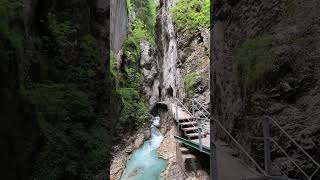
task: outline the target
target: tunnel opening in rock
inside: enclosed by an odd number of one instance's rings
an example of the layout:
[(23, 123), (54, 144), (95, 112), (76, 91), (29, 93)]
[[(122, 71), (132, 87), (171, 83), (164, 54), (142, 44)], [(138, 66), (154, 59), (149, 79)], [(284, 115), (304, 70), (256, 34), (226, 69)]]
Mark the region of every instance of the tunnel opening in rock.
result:
[(159, 96), (159, 98), (160, 100), (162, 95), (160, 85), (158, 88)]
[(173, 97), (173, 90), (171, 86), (170, 87), (166, 89), (166, 96), (169, 97)]

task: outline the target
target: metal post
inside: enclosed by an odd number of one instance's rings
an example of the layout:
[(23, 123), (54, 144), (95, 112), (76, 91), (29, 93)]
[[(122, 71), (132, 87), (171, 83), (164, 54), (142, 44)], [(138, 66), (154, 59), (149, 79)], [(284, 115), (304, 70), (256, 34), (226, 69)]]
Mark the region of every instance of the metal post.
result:
[(180, 136), (179, 128), (180, 124), (179, 126), (178, 112), (178, 103), (176, 99), (176, 116), (177, 128), (177, 132)]
[(196, 101), (192, 100), (192, 115), (194, 120), (196, 120), (197, 120), (197, 124), (198, 128), (197, 131), (198, 131), (199, 147), (200, 152), (202, 152), (202, 143), (201, 128), (201, 122), (200, 122), (201, 120), (197, 118), (197, 119), (195, 117), (195, 102)]
[(210, 180), (221, 180), (218, 177), (218, 165), (217, 152), (217, 148), (215, 142), (214, 144), (215, 138), (213, 131), (214, 133), (214, 124), (215, 126), (213, 119), (212, 121), (212, 117), (210, 117), (210, 150)]
[(211, 154), (210, 159), (211, 159), (210, 164), (210, 171), (211, 169), (210, 174), (211, 180), (219, 180), (218, 175), (218, 165), (217, 161), (218, 163), (217, 156), (217, 149), (215, 143), (211, 142), (210, 147), (210, 156)]
[(266, 175), (271, 175), (271, 152), (270, 147), (271, 149), (270, 142), (270, 135), (269, 118), (267, 117), (266, 116), (263, 120), (263, 126), (264, 142), (264, 156), (265, 172), (268, 174)]

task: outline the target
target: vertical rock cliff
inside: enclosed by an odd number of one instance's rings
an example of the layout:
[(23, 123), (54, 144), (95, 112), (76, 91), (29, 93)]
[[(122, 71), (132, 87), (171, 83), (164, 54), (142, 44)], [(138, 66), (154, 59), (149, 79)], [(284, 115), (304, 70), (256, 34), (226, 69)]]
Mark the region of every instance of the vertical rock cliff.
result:
[(169, 98), (176, 97), (177, 93), (177, 85), (179, 81), (179, 72), (177, 69), (177, 45), (174, 26), (173, 27), (172, 16), (169, 9), (173, 6), (173, 1), (169, 0), (161, 0), (158, 8), (157, 15), (155, 31), (155, 45), (154, 49), (150, 49), (148, 44), (142, 42), (141, 47), (143, 48), (142, 59), (141, 58), (142, 71), (144, 75), (145, 88), (144, 89), (147, 98), (150, 105), (154, 105), (158, 101), (164, 100), (168, 100)]
[(127, 35), (128, 31), (128, 16), (127, 5), (125, 0), (111, 0), (110, 3), (110, 7), (112, 7), (110, 10), (110, 38), (111, 49), (114, 53), (118, 53), (118, 52), (121, 48), (123, 42)]
[(98, 179), (109, 178), (106, 170), (110, 156), (108, 155), (109, 147), (108, 121), (110, 105), (110, 95), (111, 91), (109, 65), (109, 1), (102, 0), (88, 1), (81, 0), (61, 1), (14, 0), (1, 2), (0, 59), (4, 60), (0, 67), (1, 78), (4, 84), (1, 88), (0, 93), (2, 109), (0, 114), (2, 123), (1, 130), (1, 168), (4, 173), (0, 176), (7, 179)]
[(176, 97), (183, 99), (197, 98), (201, 102), (209, 109), (209, 43), (209, 31), (205, 28), (195, 33), (188, 33), (178, 32), (174, 24), (171, 9), (174, 5), (174, 1), (168, 0), (160, 0), (157, 15), (155, 38), (156, 46), (151, 49), (149, 44), (144, 42), (140, 44), (142, 50), (141, 59), (141, 65), (145, 83), (144, 90), (146, 97), (151, 105), (158, 101), (165, 100), (169, 98)]
[[(320, 57), (319, 50), (319, 25), (320, 19), (318, 10), (320, 5), (319, 1), (313, 0), (304, 1), (298, 0), (285, 0), (281, 1), (273, 0), (252, 1), (248, 0), (235, 1), (221, 0), (213, 0), (213, 13), (211, 51), (211, 107), (213, 115), (221, 121), (237, 138), (248, 149), (256, 156), (263, 155), (263, 145), (251, 137), (262, 137), (262, 128), (261, 124), (263, 116), (269, 115), (283, 127), (299, 144), (319, 162), (319, 144), (320, 130), (318, 125), (320, 121), (319, 90), (320, 85), (319, 76), (320, 67), (318, 62)], [(281, 144), (293, 158), (309, 174), (315, 166), (291, 143), (276, 128), (272, 126), (272, 134), (277, 142)], [(302, 174), (293, 166), (278, 148), (272, 149), (273, 175), (287, 174), (292, 178), (303, 178)], [(224, 137), (222, 132), (219, 137)]]

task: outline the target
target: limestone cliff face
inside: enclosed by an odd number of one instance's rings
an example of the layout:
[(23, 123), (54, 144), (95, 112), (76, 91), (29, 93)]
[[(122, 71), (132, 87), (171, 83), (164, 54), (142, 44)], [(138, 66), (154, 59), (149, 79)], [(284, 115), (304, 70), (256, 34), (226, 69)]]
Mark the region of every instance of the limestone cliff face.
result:
[(111, 0), (110, 5), (111, 9), (110, 10), (110, 34), (111, 40), (110, 38), (111, 49), (116, 55), (121, 48), (123, 41), (126, 37), (128, 30), (128, 15), (126, 1), (124, 0)]
[[(195, 98), (205, 105), (206, 108), (209, 109), (209, 41), (209, 32), (207, 28), (193, 34), (186, 34), (177, 32), (172, 19), (170, 8), (174, 6), (174, 1), (170, 0), (161, 0), (158, 8), (157, 15), (156, 29), (155, 38), (156, 44), (154, 48), (151, 48), (149, 44), (145, 42), (139, 43), (142, 50), (140, 63), (144, 77), (144, 90), (147, 100), (150, 105), (154, 105), (155, 102), (165, 100), (174, 97), (185, 99), (185, 103), (191, 103), (190, 98)], [(194, 74), (192, 86), (187, 89), (185, 86), (184, 78), (190, 74)]]
[(141, 55), (140, 64), (141, 70), (143, 77), (143, 85), (144, 97), (147, 103), (151, 106), (153, 105), (160, 100), (160, 83), (159, 79), (160, 69), (159, 64), (155, 57), (154, 49), (150, 46), (149, 42), (144, 41), (140, 43)]
[(176, 40), (175, 31), (172, 20), (172, 16), (169, 10), (172, 7), (173, 3), (171, 0), (160, 0), (160, 2), (157, 13), (155, 32), (155, 46), (152, 50), (149, 45), (145, 43), (141, 43), (142, 51), (142, 56), (141, 60), (142, 70), (144, 77), (144, 83), (145, 81), (144, 89), (146, 96), (146, 98), (150, 105), (154, 105), (157, 101), (166, 100), (170, 98), (175, 97), (178, 93), (177, 85), (179, 82), (180, 73), (177, 68), (177, 60), (178, 56), (177, 51), (177, 44)]
[(185, 103), (190, 107), (191, 103), (191, 99), (193, 98), (200, 102), (208, 111), (209, 109), (210, 98), (209, 77), (209, 71), (210, 67), (209, 60), (209, 29), (202, 29), (197, 32), (192, 34), (182, 33), (178, 32), (176, 36), (177, 36), (178, 48), (178, 56), (177, 67), (180, 72), (180, 78), (181, 80), (178, 85), (179, 93), (179, 98), (185, 99)]
[[(213, 15), (211, 43), (211, 105), (212, 113), (231, 131), (235, 134), (242, 144), (254, 154), (259, 155), (263, 154), (262, 144), (250, 138), (256, 136), (262, 136), (262, 128), (261, 124), (262, 116), (269, 115), (277, 121), (308, 152), (319, 162), (319, 144), (320, 130), (318, 126), (320, 119), (320, 80), (320, 67), (318, 61), (320, 60), (319, 37), (320, 22), (319, 9), (320, 5), (319, 1), (313, 0), (304, 1), (300, 0), (264, 0), (260, 1), (240, 0), (233, 1), (225, 0), (213, 0)], [(278, 175), (284, 173), (293, 178), (302, 178), (298, 171), (278, 149), (274, 149), (272, 155), (274, 174)], [(301, 154), (276, 128), (272, 128), (272, 135), (307, 172), (312, 172), (313, 164), (303, 156), (298, 156)], [(259, 66), (255, 59), (265, 64)], [(219, 137), (224, 137), (222, 132)]]

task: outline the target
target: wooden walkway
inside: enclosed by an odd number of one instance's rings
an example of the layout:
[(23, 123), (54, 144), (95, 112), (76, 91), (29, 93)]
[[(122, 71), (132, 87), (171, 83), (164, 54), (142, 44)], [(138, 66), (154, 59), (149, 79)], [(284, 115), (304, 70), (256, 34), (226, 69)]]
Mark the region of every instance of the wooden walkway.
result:
[[(217, 154), (218, 176), (219, 180), (232, 180), (251, 179), (255, 179), (260, 177), (258, 173), (254, 170), (250, 168), (238, 158), (234, 157), (231, 149), (227, 147), (227, 145), (221, 142), (215, 142), (217, 149)], [(191, 147), (195, 149), (199, 150), (199, 135), (197, 131), (196, 133), (197, 127), (197, 123), (195, 123), (192, 116), (186, 109), (169, 102), (159, 102), (159, 104), (163, 104), (167, 105), (168, 109), (174, 118), (175, 120), (178, 112), (178, 117), (177, 124), (179, 128), (181, 136), (175, 136), (176, 140), (184, 144), (188, 147)], [(202, 148), (204, 153), (210, 155), (210, 134), (206, 134), (201, 137)], [(191, 136), (188, 136), (188, 128), (193, 131)]]

